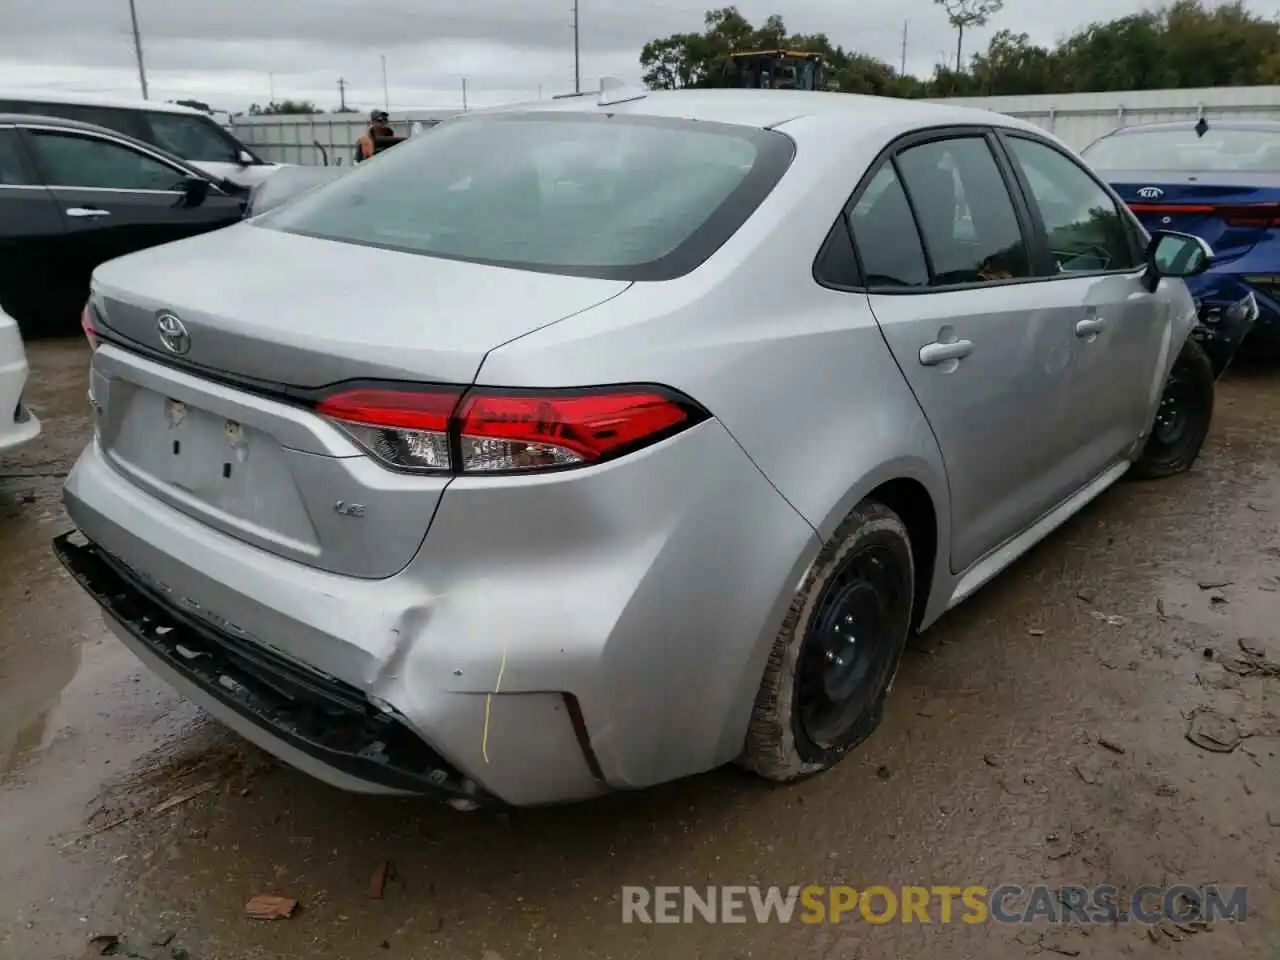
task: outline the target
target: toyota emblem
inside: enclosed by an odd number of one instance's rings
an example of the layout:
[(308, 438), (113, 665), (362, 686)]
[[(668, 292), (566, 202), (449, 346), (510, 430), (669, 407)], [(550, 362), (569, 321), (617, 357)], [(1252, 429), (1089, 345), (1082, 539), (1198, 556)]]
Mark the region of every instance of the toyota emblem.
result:
[(1139, 197), (1146, 199), (1155, 199), (1163, 196), (1164, 191), (1161, 188), (1153, 186), (1146, 186), (1137, 191)]
[(163, 313), (157, 317), (157, 326), (161, 342), (165, 349), (174, 354), (179, 356), (187, 354), (190, 349), (190, 336), (185, 326), (178, 317), (170, 313)]

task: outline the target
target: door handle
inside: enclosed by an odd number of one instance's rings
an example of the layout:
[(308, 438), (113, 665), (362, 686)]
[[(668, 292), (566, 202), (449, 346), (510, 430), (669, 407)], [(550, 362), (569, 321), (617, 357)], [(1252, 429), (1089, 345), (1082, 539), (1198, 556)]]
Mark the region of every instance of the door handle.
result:
[(1076, 336), (1082, 338), (1091, 338), (1105, 331), (1106, 323), (1102, 318), (1096, 317), (1082, 320), (1076, 323), (1075, 330)]
[(110, 216), (110, 211), (98, 208), (72, 207), (65, 210), (66, 216), (78, 218), (93, 218), (106, 216)]
[(939, 365), (950, 360), (958, 360), (968, 356), (972, 352), (973, 346), (971, 341), (964, 339), (959, 339), (948, 342), (936, 342), (925, 345), (919, 350), (919, 360), (922, 365), (929, 366)]

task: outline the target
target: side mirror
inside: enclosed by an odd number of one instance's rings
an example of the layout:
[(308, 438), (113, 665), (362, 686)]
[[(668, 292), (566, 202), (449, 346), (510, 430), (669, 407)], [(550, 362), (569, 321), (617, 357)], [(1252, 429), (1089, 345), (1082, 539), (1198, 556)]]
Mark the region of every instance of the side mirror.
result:
[(237, 156), (237, 161), (241, 167), (252, 165), (255, 162), (253, 157), (247, 150), (239, 149)]
[(1213, 264), (1215, 257), (1212, 247), (1202, 238), (1189, 234), (1165, 231), (1159, 231), (1153, 235), (1146, 252), (1147, 269), (1143, 279), (1148, 290), (1154, 291), (1161, 277), (1188, 278), (1204, 273)]
[(198, 207), (204, 203), (208, 196), (211, 184), (208, 180), (196, 177), (189, 177), (183, 181), (181, 190), (183, 194), (182, 206), (191, 208)]

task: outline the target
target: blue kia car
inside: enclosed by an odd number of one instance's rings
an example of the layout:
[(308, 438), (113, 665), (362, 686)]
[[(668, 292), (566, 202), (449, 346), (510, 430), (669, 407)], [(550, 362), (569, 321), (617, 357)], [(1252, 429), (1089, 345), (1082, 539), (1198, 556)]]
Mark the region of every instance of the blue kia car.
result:
[(1280, 122), (1253, 120), (1209, 121), (1202, 119), (1122, 127), (1093, 142), (1081, 154), (1135, 212), (1148, 231), (1171, 230), (1199, 235), (1211, 245), (1218, 259), (1206, 273), (1187, 281), (1200, 309), (1200, 323), (1195, 333), (1220, 373), (1245, 339), (1247, 353), (1280, 355)]

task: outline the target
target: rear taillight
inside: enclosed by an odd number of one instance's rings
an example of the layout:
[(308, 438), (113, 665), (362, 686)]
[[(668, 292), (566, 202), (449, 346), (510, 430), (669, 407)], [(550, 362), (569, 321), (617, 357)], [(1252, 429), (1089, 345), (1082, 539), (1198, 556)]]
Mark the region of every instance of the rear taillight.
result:
[(1251, 204), (1220, 207), (1219, 212), (1228, 227), (1243, 227), (1268, 228), (1280, 225), (1280, 204)]
[(451, 468), (449, 428), (452, 414), (461, 396), (461, 390), (408, 391), (384, 389), (355, 389), (331, 395), (318, 403), (317, 412), (340, 424), (368, 453), (389, 466), (413, 471), (448, 472)]
[(652, 444), (707, 418), (707, 412), (676, 392), (649, 385), (561, 391), (472, 389), (466, 392), (447, 388), (416, 390), (361, 388), (335, 393), (318, 403), (316, 411), (343, 427), (366, 451), (387, 466), (411, 472), (493, 474), (569, 468), (603, 462)]
[(91, 351), (97, 350), (99, 340), (94, 319), (94, 309), (90, 303), (87, 302), (82, 312), (81, 322), (82, 330), (89, 344)]
[(1195, 204), (1132, 203), (1129, 208), (1136, 213), (1171, 215), (1180, 214), (1215, 215), (1221, 218), (1227, 227), (1244, 228), (1268, 228), (1280, 226), (1280, 204), (1268, 203), (1219, 205)]

